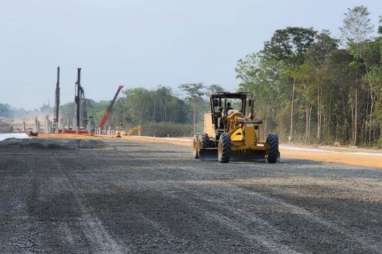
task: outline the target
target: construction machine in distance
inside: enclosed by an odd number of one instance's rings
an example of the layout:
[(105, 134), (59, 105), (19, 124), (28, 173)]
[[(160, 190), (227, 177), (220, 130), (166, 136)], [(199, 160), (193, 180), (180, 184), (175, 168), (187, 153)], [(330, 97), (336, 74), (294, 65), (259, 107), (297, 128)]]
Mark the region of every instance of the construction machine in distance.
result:
[(217, 158), (219, 162), (226, 163), (232, 160), (242, 160), (265, 159), (270, 163), (276, 163), (280, 155), (279, 150), (279, 140), (277, 134), (269, 134), (264, 141), (263, 121), (255, 118), (254, 105), (254, 98), (252, 94), (243, 92), (235, 93), (222, 92), (210, 95), (210, 102), (211, 112), (204, 115), (204, 133), (201, 135), (195, 135), (193, 142), (193, 155), (195, 159), (202, 159), (212, 157)]
[(120, 92), (123, 88), (123, 87), (124, 86), (120, 85), (117, 90), (114, 96), (105, 112), (100, 121), (98, 125), (98, 128), (103, 129), (104, 127), (107, 122), (108, 121), (113, 109), (113, 107)]

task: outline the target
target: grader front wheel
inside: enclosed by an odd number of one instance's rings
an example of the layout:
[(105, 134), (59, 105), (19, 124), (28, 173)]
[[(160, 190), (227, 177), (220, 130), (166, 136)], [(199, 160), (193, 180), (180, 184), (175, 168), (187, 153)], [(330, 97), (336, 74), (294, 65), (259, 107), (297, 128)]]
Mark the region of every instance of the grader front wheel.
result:
[(224, 133), (220, 135), (220, 138), (218, 144), (218, 161), (222, 163), (228, 163), (230, 159), (231, 151), (231, 144), (229, 136), (225, 133)]
[(266, 141), (267, 145), (268, 145), (267, 160), (270, 163), (276, 163), (278, 158), (279, 158), (279, 139), (277, 135), (275, 134), (269, 134)]

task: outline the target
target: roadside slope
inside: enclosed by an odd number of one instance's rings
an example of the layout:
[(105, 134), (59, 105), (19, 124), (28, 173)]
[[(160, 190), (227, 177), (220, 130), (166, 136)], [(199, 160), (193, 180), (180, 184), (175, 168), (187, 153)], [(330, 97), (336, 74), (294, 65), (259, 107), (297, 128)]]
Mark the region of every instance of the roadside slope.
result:
[[(312, 147), (289, 145), (280, 145), (281, 158), (309, 160), (330, 163), (336, 163), (348, 165), (369, 167), (374, 168), (382, 169), (382, 151), (363, 149), (349, 149), (345, 148), (323, 147), (316, 148)], [(151, 142), (173, 144), (191, 147), (192, 143), (192, 138), (164, 138), (152, 137), (130, 136), (123, 139), (134, 141)]]

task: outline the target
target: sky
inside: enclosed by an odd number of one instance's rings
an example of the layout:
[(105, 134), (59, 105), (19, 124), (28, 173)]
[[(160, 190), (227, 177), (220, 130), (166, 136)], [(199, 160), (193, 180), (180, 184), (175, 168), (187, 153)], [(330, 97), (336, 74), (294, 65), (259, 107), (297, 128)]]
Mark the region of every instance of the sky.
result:
[(47, 103), (53, 106), (57, 65), (61, 67), (61, 103), (73, 101), (77, 66), (82, 68), (82, 82), (87, 97), (96, 100), (110, 100), (119, 84), (123, 84), (127, 88), (139, 87), (154, 88), (160, 85), (169, 86), (174, 89), (175, 94), (179, 94), (178, 85), (189, 82), (202, 82), (206, 84), (219, 84), (229, 91), (237, 89), (235, 67), (238, 60), (248, 54), (260, 50), (265, 41), (269, 40), (275, 30), (289, 26), (313, 27), (318, 30), (328, 29), (337, 37), (346, 9), (362, 4), (368, 7), (374, 24), (378, 24), (378, 16), (382, 15), (382, 0), (376, 0), (225, 0), (48, 0), (0, 0), (0, 103), (7, 103), (19, 108), (33, 109)]

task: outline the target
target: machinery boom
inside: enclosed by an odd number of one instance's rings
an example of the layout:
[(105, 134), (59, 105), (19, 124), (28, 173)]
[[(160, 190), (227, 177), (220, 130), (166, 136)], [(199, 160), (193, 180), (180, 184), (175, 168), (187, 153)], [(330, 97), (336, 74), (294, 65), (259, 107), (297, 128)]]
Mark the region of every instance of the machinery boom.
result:
[(106, 111), (100, 121), (98, 127), (102, 129), (108, 120), (111, 113), (116, 100), (121, 90), (122, 90), (123, 86), (121, 86), (123, 85), (119, 86), (115, 94)]

